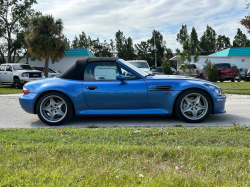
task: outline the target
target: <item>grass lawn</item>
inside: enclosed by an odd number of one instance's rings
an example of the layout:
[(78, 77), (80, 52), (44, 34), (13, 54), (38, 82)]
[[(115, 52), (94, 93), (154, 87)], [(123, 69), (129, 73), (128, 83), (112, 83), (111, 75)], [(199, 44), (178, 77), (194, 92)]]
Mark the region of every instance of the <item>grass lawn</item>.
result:
[(250, 186), (250, 128), (241, 126), (227, 128), (161, 128), (113, 128), (83, 129), (79, 128), (30, 129), (0, 129), (0, 186), (129, 186), (237, 186)]
[(21, 93), (24, 91), (21, 89), (16, 89), (14, 88), (10, 85), (0, 85), (0, 94), (12, 94), (17, 93)]
[(222, 87), (223, 91), (223, 93), (234, 94), (239, 94), (250, 95), (250, 82), (222, 82), (222, 83), (220, 82), (215, 83), (219, 85)]

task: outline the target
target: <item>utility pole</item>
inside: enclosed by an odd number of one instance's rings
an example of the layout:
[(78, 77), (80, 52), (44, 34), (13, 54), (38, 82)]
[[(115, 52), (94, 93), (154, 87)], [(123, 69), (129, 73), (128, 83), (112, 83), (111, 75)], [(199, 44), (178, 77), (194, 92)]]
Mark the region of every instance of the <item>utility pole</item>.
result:
[(155, 29), (154, 32), (154, 44), (155, 58), (155, 67), (157, 67), (157, 63), (156, 52), (157, 48), (156, 50), (155, 39)]

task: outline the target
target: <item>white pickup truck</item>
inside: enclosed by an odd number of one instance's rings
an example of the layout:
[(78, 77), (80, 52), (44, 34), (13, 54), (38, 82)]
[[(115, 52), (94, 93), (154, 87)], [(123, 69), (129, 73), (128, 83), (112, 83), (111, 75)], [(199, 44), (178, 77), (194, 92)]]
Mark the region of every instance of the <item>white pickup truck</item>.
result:
[(42, 72), (38, 70), (33, 70), (33, 68), (26, 64), (22, 64), (6, 63), (7, 64), (2, 64), (0, 67), (0, 84), (5, 85), (13, 85), (14, 89), (15, 88), (21, 89), (24, 83), (34, 80), (42, 78)]

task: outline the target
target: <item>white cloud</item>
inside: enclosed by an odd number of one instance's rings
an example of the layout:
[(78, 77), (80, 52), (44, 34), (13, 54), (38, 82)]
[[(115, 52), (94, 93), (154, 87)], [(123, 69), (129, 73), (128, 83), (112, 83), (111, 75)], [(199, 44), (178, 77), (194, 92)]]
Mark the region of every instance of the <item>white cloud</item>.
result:
[(52, 14), (54, 17), (63, 19), (65, 29), (64, 30), (65, 35), (71, 40), (83, 31), (92, 38), (96, 38), (98, 37), (102, 40), (114, 39), (116, 31), (119, 29), (124, 32), (125, 37), (131, 36), (135, 43), (146, 40), (151, 37), (153, 29), (159, 30), (163, 35), (167, 42), (167, 46), (173, 49), (182, 47), (176, 42), (176, 36), (182, 24), (187, 24), (190, 32), (193, 25), (196, 29), (199, 37), (201, 37), (206, 28), (207, 24), (213, 27), (216, 31), (218, 35), (225, 35), (231, 38), (231, 42), (232, 42), (238, 28), (241, 28), (245, 34), (247, 30), (238, 23), (248, 13), (245, 9), (245, 0), (182, 0), (178, 1), (174, 0), (70, 0), (55, 0), (51, 1), (45, 0), (38, 0), (38, 4), (34, 8), (46, 14)]

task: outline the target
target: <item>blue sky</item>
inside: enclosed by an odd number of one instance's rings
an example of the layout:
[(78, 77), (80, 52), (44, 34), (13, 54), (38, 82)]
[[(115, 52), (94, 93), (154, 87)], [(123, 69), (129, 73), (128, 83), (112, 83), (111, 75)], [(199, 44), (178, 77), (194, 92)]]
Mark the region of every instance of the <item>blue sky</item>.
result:
[(193, 26), (196, 28), (199, 38), (203, 35), (207, 24), (213, 27), (218, 35), (225, 35), (231, 39), (231, 44), (238, 28), (241, 28), (242, 31), (250, 37), (245, 28), (239, 24), (240, 20), (250, 12), (245, 7), (246, 0), (158, 0), (69, 0), (38, 0), (38, 4), (34, 8), (46, 14), (51, 14), (56, 18), (62, 18), (64, 25), (64, 34), (72, 41), (75, 35), (79, 35), (83, 31), (92, 38), (99, 37), (101, 41), (106, 40), (115, 39), (115, 33), (120, 29), (126, 37), (130, 36), (135, 44), (141, 41), (145, 41), (151, 37), (153, 28), (160, 31), (166, 41), (166, 45), (174, 51), (177, 47), (181, 48), (180, 44), (176, 41), (176, 36), (180, 29), (182, 24), (186, 24), (190, 33)]

